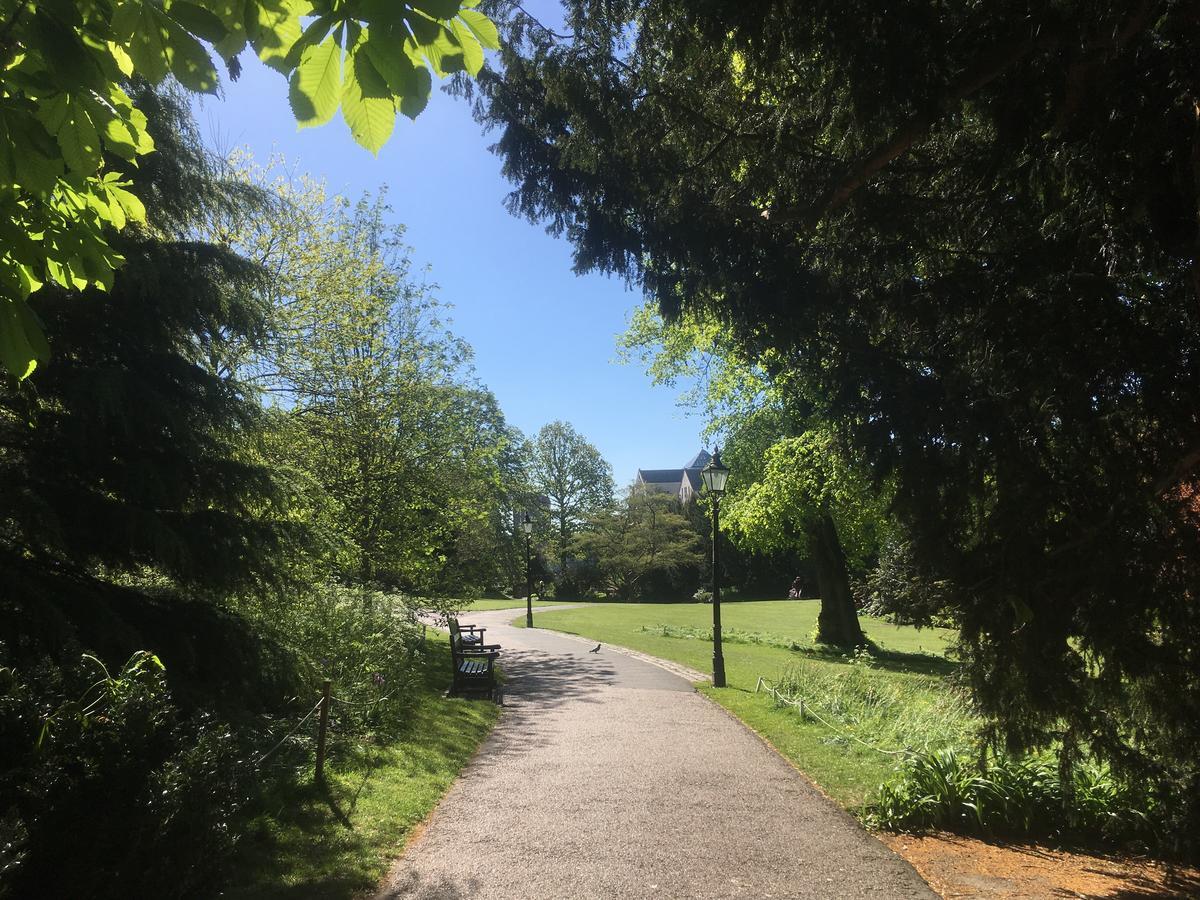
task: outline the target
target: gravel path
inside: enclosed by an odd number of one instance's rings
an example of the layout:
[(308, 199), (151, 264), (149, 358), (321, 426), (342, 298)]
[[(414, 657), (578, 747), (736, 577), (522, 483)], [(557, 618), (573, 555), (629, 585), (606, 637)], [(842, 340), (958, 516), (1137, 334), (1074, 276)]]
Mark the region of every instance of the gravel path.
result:
[(505, 646), (501, 661), (507, 678), (504, 716), (473, 761), (393, 869), (377, 897), (430, 900), (580, 898), (936, 898), (911, 867), (858, 826), (748, 730), (701, 695), (677, 674), (638, 658), (604, 648), (593, 655), (580, 641), (552, 633), (511, 628), (514, 611), (471, 614), (469, 621), (488, 627), (487, 638)]

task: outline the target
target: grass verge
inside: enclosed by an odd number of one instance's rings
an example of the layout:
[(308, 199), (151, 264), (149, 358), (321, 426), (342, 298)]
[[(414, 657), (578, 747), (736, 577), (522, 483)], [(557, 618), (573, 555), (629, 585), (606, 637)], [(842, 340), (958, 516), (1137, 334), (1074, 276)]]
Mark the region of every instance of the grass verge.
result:
[[(524, 609), (526, 604), (524, 599), (478, 599), (467, 602), (462, 608), (464, 613), (508, 609)], [(561, 605), (575, 601), (534, 600), (533, 605), (535, 609), (542, 607)]]
[[(895, 769), (898, 757), (863, 744), (879, 745), (878, 724), (886, 718), (871, 708), (879, 696), (902, 696), (912, 715), (922, 715), (942, 704), (957, 667), (944, 656), (951, 636), (947, 630), (909, 628), (864, 618), (863, 629), (879, 649), (869, 663), (869, 676), (862, 675), (863, 661), (819, 647), (810, 639), (816, 625), (817, 601), (747, 601), (722, 607), (727, 688), (701, 686), (701, 690), (763, 736), (842, 806), (857, 813), (875, 790)], [(542, 613), (538, 626), (634, 649), (704, 671), (711, 671), (711, 605), (702, 604), (599, 604), (586, 608)], [(806, 683), (815, 702), (854, 694), (857, 703), (838, 702), (822, 716), (832, 727), (754, 690), (759, 678)], [(866, 682), (856, 691), (845, 691), (846, 682)], [(948, 722), (946, 728), (957, 730), (963, 722)], [(885, 737), (896, 739), (894, 728)]]
[(440, 800), (498, 718), (499, 708), (488, 702), (444, 697), (450, 673), (449, 650), (445, 636), (430, 634), (431, 662), (419, 703), (403, 737), (378, 747), (362, 741), (337, 745), (330, 755), (326, 788), (317, 787), (308, 773), (297, 779), (279, 779), (268, 790), (235, 855), (224, 898), (313, 898), (317, 900), (344, 900), (376, 886), (414, 827), (422, 821)]

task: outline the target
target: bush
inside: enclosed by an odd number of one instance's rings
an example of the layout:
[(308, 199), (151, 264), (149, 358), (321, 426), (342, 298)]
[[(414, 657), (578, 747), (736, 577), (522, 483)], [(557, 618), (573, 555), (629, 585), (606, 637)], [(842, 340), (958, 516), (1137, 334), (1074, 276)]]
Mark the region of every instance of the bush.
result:
[(984, 762), (958, 749), (946, 748), (914, 755), (905, 761), (893, 778), (881, 785), (867, 815), (871, 824), (894, 830), (937, 829), (1011, 837), (1100, 840), (1154, 847), (1160, 843), (1153, 826), (1154, 817), (1149, 797), (1133, 786), (1117, 781), (1106, 765), (1090, 762), (1074, 767), (1070, 791), (1064, 791), (1057, 759), (1052, 755), (1026, 757), (998, 756)]
[(230, 822), (245, 794), (245, 770), (228, 728), (206, 715), (183, 717), (167, 691), (163, 666), (155, 655), (139, 651), (114, 675), (94, 656), (83, 654), (78, 665), (63, 670), (47, 663), (27, 674), (5, 667), (0, 707), (0, 792), (10, 804), (0, 811), (0, 832), (5, 838), (0, 860), (0, 896), (126, 897), (141, 894), (166, 897), (192, 896), (212, 883), (234, 840)]
[(361, 588), (328, 585), (296, 598), (285, 607), (257, 611), (263, 626), (271, 629), (303, 662), (309, 681), (309, 694), (315, 697), (322, 679), (332, 680), (334, 696), (343, 702), (335, 703), (330, 717), (335, 734), (375, 732), (391, 737), (400, 731), (410, 715), (417, 692), (414, 685), (421, 676), (424, 629), (415, 619), (415, 612), (401, 596)]

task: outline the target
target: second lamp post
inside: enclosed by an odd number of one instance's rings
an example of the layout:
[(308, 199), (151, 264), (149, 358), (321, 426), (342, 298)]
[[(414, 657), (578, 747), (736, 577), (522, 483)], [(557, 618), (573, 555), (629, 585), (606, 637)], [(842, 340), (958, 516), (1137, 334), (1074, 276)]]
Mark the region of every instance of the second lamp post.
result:
[(521, 526), (525, 536), (525, 562), (527, 597), (527, 628), (533, 628), (532, 603), (531, 549), (531, 536), (533, 525), (530, 514), (526, 510)]
[(721, 637), (719, 558), (718, 540), (719, 530), (719, 510), (720, 500), (725, 491), (726, 483), (730, 470), (722, 464), (720, 457), (720, 448), (716, 447), (709, 463), (702, 469), (701, 474), (704, 486), (712, 499), (712, 594), (713, 616), (713, 687), (724, 687), (726, 683)]

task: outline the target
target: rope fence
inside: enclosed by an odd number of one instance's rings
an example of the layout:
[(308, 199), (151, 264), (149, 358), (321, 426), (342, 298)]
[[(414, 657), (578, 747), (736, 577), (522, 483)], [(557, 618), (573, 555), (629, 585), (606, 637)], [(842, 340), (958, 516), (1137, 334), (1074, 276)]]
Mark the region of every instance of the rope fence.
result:
[[(254, 760), (253, 765), (256, 769), (273, 755), (304, 727), (314, 715), (320, 713), (316, 747), (315, 779), (319, 784), (324, 782), (324, 764), (326, 757), (330, 710), (335, 702), (347, 707), (366, 710), (368, 716), (383, 703), (398, 695), (398, 691), (394, 691), (384, 696), (368, 700), (351, 700), (333, 695), (331, 691), (331, 681), (325, 680), (322, 686), (322, 692), (315, 703), (301, 719), (269, 749)], [(355, 801), (362, 789), (361, 784), (355, 795)]]
[(796, 709), (802, 720), (808, 715), (844, 739), (854, 741), (879, 753), (890, 756), (907, 756), (912, 752), (907, 749), (890, 750), (878, 747), (831, 723), (815, 711), (811, 701), (805, 703), (804, 698), (790, 696), (780, 691), (763, 677), (759, 676), (756, 684), (755, 693), (765, 690), (777, 703)]
[(321, 707), (324, 701), (323, 697), (318, 699), (316, 703), (302, 719), (282, 738), (269, 750), (256, 759), (254, 765), (259, 766), (274, 753), (306, 723)]

